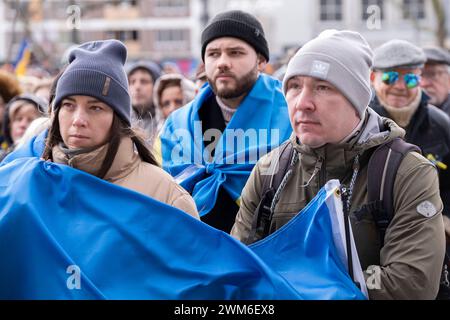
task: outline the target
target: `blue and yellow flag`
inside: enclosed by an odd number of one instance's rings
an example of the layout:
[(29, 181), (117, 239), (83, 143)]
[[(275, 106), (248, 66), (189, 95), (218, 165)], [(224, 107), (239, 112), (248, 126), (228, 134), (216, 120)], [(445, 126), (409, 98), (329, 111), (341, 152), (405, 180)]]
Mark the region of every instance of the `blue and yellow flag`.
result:
[(321, 190), (309, 206), (287, 225), (266, 239), (248, 248), (225, 233), (215, 229), (177, 209), (138, 193), (112, 184), (71, 167), (43, 161), (35, 157), (21, 156), (0, 167), (0, 299), (364, 299), (363, 295), (348, 275), (341, 243), (333, 226), (333, 215), (338, 215), (328, 202), (339, 200), (334, 192), (336, 185)]
[(25, 75), (29, 64), (31, 59), (31, 52), (28, 40), (24, 39), (23, 39), (20, 46), (17, 56), (13, 64), (16, 76), (20, 77)]
[[(215, 129), (208, 129), (203, 135), (200, 114), (200, 110), (208, 99), (215, 98), (211, 87), (207, 84), (192, 102), (172, 113), (167, 120), (160, 136), (163, 168), (173, 176), (193, 196), (201, 217), (207, 214), (214, 208), (220, 187), (224, 189), (234, 201), (238, 201), (244, 186), (254, 166), (259, 159), (288, 139), (292, 131), (289, 120), (287, 105), (281, 89), (281, 82), (265, 74), (261, 74), (251, 90), (243, 100), (223, 132)], [(213, 156), (203, 141), (209, 141), (216, 143)]]

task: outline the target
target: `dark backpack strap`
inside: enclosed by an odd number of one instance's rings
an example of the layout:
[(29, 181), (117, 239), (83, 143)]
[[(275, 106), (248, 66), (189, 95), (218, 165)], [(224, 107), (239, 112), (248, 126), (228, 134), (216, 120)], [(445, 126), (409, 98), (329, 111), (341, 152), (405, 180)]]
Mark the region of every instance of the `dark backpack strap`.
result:
[(407, 143), (401, 138), (396, 138), (389, 142), (381, 145), (373, 152), (368, 164), (368, 182), (367, 186), (368, 190), (368, 203), (377, 209), (371, 211), (375, 222), (377, 225), (380, 235), (381, 248), (383, 247), (386, 230), (395, 213), (394, 210), (393, 192), (396, 175), (401, 162), (406, 154), (410, 152), (415, 152), (422, 153), (417, 146)]
[(450, 268), (450, 257), (448, 253), (449, 252), (446, 252), (444, 258), (443, 266), (441, 274), (440, 286), (436, 300), (450, 300), (450, 274), (449, 276)]
[(273, 175), (264, 175), (262, 181), (262, 186), (261, 191), (262, 197), (255, 211), (251, 228), (250, 233), (245, 242), (247, 244), (253, 243), (265, 237), (269, 234), (271, 221), (272, 218), (270, 210), (272, 201), (274, 197), (275, 193), (288, 170), (290, 162), (292, 158), (294, 149), (291, 141), (287, 141), (279, 147), (280, 151), (278, 161), (278, 167)]

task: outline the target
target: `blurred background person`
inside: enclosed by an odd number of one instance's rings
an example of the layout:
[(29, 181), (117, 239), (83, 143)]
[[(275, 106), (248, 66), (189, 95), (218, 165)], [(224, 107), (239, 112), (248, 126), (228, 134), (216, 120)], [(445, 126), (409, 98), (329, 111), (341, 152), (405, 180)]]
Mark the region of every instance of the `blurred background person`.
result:
[(424, 47), (424, 51), (427, 59), (421, 76), (421, 85), (430, 99), (429, 102), (444, 111), (450, 116), (450, 53), (439, 47)]
[(205, 66), (203, 62), (202, 63), (201, 61), (197, 67), (195, 75), (195, 83), (197, 90), (196, 88), (196, 93), (198, 93), (203, 86), (207, 81), (207, 76), (205, 70)]
[(40, 79), (36, 84), (33, 90), (33, 94), (48, 103), (50, 98), (50, 94), (51, 88), (53, 81), (54, 80), (50, 78), (46, 78), (44, 79)]
[(181, 74), (181, 70), (180, 69), (176, 63), (171, 61), (167, 61), (163, 63), (162, 64), (162, 74), (171, 74), (175, 73), (177, 74)]
[(160, 128), (169, 115), (174, 111), (194, 99), (196, 91), (196, 87), (194, 83), (180, 74), (173, 73), (163, 75), (156, 81), (153, 94), (154, 100), (154, 104), (160, 114), (161, 120), (158, 127)]
[(4, 115), (4, 120), (3, 133), (5, 141), (8, 145), (8, 147), (0, 156), (0, 161), (8, 154), (14, 150), (27, 129), (33, 121), (46, 113), (47, 106), (45, 101), (33, 95), (25, 93), (17, 96), (10, 101), (6, 107)]
[(0, 70), (0, 147), (0, 154), (4, 152), (8, 149), (8, 143), (5, 141), (3, 133), (3, 126), (4, 114), (7, 103), (16, 96), (20, 94), (22, 91), (20, 84), (15, 75), (5, 70)]
[[(154, 104), (157, 110), (156, 114), (159, 120), (157, 130), (158, 136), (168, 116), (174, 111), (180, 108), (193, 100), (196, 94), (197, 87), (194, 83), (183, 76), (183, 75), (174, 73), (176, 74), (166, 74), (161, 76), (155, 83), (153, 97), (154, 95)], [(161, 145), (161, 140), (157, 137), (154, 141), (153, 148), (155, 157), (159, 164), (162, 164)]]
[(132, 103), (132, 124), (136, 126), (142, 130), (146, 136), (146, 140), (151, 144), (157, 131), (158, 120), (156, 118), (156, 110), (153, 101), (153, 90), (154, 84), (161, 74), (161, 68), (155, 63), (151, 61), (139, 61), (130, 65), (127, 72)]

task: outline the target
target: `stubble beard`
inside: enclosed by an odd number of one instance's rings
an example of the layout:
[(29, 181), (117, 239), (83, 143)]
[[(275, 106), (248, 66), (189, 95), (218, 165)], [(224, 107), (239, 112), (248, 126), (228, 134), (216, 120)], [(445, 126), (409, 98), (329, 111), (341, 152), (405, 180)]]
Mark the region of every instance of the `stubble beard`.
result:
[(258, 70), (256, 66), (242, 77), (237, 79), (234, 75), (233, 77), (235, 84), (235, 86), (230, 88), (225, 87), (225, 88), (218, 89), (216, 85), (214, 80), (208, 77), (208, 82), (210, 83), (214, 93), (216, 94), (216, 96), (222, 99), (232, 99), (240, 97), (247, 94), (252, 88), (257, 79), (258, 75)]

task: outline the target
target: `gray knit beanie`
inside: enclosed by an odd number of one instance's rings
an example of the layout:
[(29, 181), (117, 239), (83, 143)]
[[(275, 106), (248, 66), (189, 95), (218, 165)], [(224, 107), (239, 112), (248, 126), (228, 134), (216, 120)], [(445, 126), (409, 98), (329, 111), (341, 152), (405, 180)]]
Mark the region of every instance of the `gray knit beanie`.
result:
[(286, 82), (294, 76), (308, 76), (327, 81), (337, 88), (352, 104), (362, 119), (371, 97), (370, 76), (370, 69), (372, 65), (372, 50), (366, 41), (359, 33), (346, 30), (341, 31), (331, 30), (326, 30), (317, 37), (304, 45), (294, 56), (289, 62), (283, 82), (283, 90), (286, 95)]
[(94, 97), (107, 104), (130, 126), (131, 120), (131, 99), (128, 90), (128, 82), (124, 67), (127, 55), (127, 50), (123, 43), (117, 40), (106, 40), (104, 41), (95, 41), (84, 43), (70, 52), (69, 59), (69, 64), (58, 81), (56, 89), (53, 107), (55, 110), (59, 108), (62, 101), (65, 97), (73, 95), (84, 95)]

